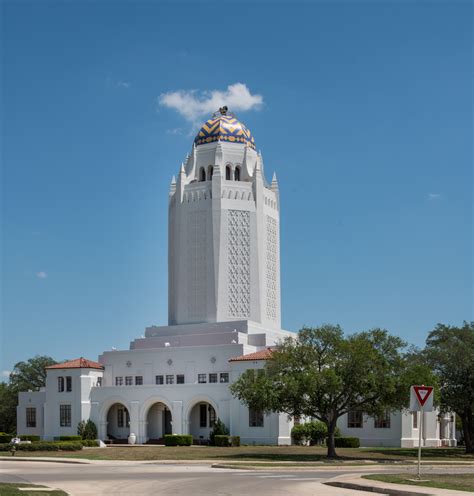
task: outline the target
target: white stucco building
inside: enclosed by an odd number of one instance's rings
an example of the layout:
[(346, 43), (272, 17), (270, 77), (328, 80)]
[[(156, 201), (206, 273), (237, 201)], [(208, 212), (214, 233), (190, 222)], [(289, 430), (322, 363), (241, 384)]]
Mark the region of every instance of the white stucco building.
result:
[[(281, 329), (280, 274), (280, 204), (278, 183), (274, 174), (271, 183), (266, 181), (262, 156), (256, 152), (254, 139), (249, 130), (223, 107), (204, 123), (194, 141), (192, 150), (179, 169), (177, 177), (172, 179), (169, 191), (169, 270), (169, 311), (168, 326), (146, 328), (144, 337), (133, 340), (128, 350), (105, 351), (96, 363), (83, 358), (49, 367), (44, 391), (19, 393), (17, 434), (36, 434), (46, 439), (75, 434), (79, 421), (91, 419), (95, 422), (101, 439), (126, 440), (130, 433), (135, 433), (138, 443), (157, 442), (167, 433), (192, 434), (196, 441), (206, 440), (215, 419), (220, 418), (234, 435), (240, 435), (242, 443), (273, 444), (290, 444), (292, 421), (282, 414), (263, 415), (257, 411), (250, 411), (231, 395), (228, 386), (246, 369), (263, 367), (271, 346), (290, 333)], [(395, 414), (382, 426), (369, 419), (341, 419), (340, 427), (344, 434), (360, 437), (363, 445), (415, 446), (418, 441), (418, 430), (410, 414)], [(426, 444), (439, 445), (451, 438), (451, 421), (437, 419), (435, 414), (428, 414), (424, 436)]]

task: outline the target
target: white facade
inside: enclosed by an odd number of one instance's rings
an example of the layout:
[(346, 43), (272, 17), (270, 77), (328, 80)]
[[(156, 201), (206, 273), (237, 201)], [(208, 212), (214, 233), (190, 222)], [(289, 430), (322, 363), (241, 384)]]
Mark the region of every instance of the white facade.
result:
[[(128, 350), (103, 352), (98, 363), (79, 360), (48, 369), (45, 391), (20, 393), (18, 411), (18, 434), (37, 434), (46, 439), (75, 434), (79, 422), (90, 418), (96, 423), (100, 439), (125, 440), (133, 432), (139, 443), (156, 442), (168, 433), (191, 433), (196, 441), (206, 441), (215, 418), (220, 418), (234, 435), (239, 435), (243, 443), (272, 444), (289, 444), (292, 422), (286, 415), (253, 413), (231, 395), (228, 386), (246, 369), (263, 367), (264, 359), (229, 360), (266, 349), (292, 333), (281, 329), (280, 274), (280, 204), (278, 184), (274, 174), (271, 184), (265, 180), (262, 155), (256, 152), (253, 137), (245, 126), (223, 110), (205, 123), (196, 138), (191, 153), (180, 167), (177, 179), (172, 179), (169, 194), (169, 326), (146, 328), (144, 337), (133, 340)], [(404, 415), (396, 414), (389, 430), (373, 432), (366, 424), (359, 432), (346, 432), (342, 418), (340, 426), (344, 434), (360, 436), (363, 444), (414, 445), (418, 438), (417, 431), (404, 424)], [(427, 433), (430, 442), (441, 444), (439, 432)], [(432, 418), (428, 425), (437, 423)], [(31, 409), (35, 409), (34, 422)]]

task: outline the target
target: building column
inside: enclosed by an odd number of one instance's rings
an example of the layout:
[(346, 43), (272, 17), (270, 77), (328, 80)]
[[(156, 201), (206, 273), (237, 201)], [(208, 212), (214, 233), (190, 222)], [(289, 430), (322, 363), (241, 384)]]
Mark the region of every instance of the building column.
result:
[(183, 434), (183, 416), (182, 412), (183, 406), (183, 401), (172, 401), (172, 418), (171, 422), (172, 426), (172, 434)]
[(130, 425), (129, 432), (130, 434), (134, 433), (137, 437), (137, 442), (139, 438), (140, 429), (139, 422), (139, 402), (137, 401), (131, 401), (130, 404)]

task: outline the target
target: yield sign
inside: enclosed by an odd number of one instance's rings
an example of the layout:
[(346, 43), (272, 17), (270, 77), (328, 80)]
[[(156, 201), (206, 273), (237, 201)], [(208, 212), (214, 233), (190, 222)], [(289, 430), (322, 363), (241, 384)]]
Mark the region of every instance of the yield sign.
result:
[(433, 391), (433, 387), (431, 386), (412, 386), (418, 401), (422, 407), (424, 406), (427, 401), (430, 397)]

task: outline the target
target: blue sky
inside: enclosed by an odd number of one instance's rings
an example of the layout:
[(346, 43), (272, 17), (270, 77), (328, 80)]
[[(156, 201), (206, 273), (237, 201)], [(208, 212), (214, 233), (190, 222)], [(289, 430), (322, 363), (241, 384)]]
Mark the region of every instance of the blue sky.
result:
[[(419, 346), (437, 322), (456, 324), (473, 318), (472, 159), (472, 10), (471, 2), (298, 2), (221, 3), (109, 2), (2, 1), (2, 218), (1, 371), (10, 371), (14, 363), (37, 354), (48, 354), (58, 360), (83, 356), (93, 359), (110, 347), (124, 348), (149, 325), (167, 323), (167, 195), (170, 179), (190, 149), (196, 121), (205, 120), (209, 99), (228, 92), (237, 114), (252, 131), (264, 158), (267, 177), (277, 171), (281, 196), (282, 315), (284, 328), (292, 330), (325, 322), (338, 323), (348, 332), (381, 326)], [(189, 106), (187, 116), (161, 101), (179, 91)], [(232, 84), (245, 84), (247, 95), (233, 95)]]

